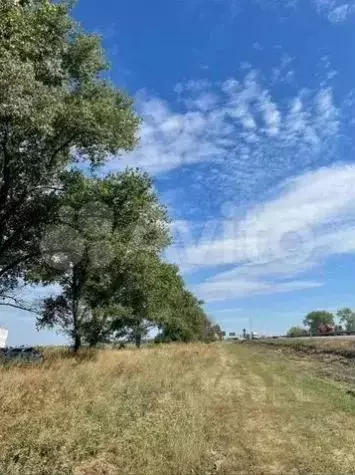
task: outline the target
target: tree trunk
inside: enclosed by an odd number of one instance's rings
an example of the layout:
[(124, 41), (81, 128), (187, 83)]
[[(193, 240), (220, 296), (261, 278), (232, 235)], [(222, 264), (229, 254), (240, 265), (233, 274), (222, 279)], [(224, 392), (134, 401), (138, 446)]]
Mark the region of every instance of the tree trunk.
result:
[(74, 336), (74, 353), (77, 353), (78, 351), (81, 347), (81, 338), (76, 328)]
[(74, 353), (77, 353), (81, 346), (81, 337), (79, 331), (79, 311), (80, 289), (81, 285), (80, 278), (80, 273), (78, 267), (74, 265), (73, 269), (72, 282), (72, 309), (73, 327)]
[(135, 343), (137, 348), (140, 348), (141, 346), (142, 336), (140, 332), (138, 332), (135, 336)]

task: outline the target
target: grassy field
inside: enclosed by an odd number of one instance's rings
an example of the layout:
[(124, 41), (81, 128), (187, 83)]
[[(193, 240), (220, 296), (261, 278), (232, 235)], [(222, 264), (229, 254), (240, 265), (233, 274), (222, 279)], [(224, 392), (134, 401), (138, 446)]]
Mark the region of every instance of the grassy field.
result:
[(342, 356), (346, 358), (355, 358), (355, 339), (343, 338), (340, 336), (331, 338), (321, 337), (311, 338), (313, 337), (303, 338), (285, 338), (273, 339), (259, 340), (255, 343), (276, 347), (290, 348), (297, 351), (312, 354), (330, 354)]
[(1, 386), (0, 474), (73, 474), (77, 475), (126, 474), (142, 475), (235, 474), (335, 474), (355, 473), (355, 399), (344, 384), (317, 375), (311, 360), (282, 357), (276, 352), (263, 347), (240, 344), (170, 346), (144, 350), (104, 351), (83, 355), (77, 360), (53, 354), (43, 366), (0, 368)]

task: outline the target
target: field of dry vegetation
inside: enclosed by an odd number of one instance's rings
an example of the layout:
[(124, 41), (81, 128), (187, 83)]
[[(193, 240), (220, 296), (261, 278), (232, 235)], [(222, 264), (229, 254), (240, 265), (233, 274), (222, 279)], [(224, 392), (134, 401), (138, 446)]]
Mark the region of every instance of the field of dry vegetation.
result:
[(345, 384), (320, 376), (312, 370), (312, 361), (283, 357), (265, 348), (240, 344), (174, 345), (142, 350), (110, 350), (84, 354), (77, 360), (52, 352), (43, 366), (0, 368), (1, 385), (0, 474), (69, 474), (82, 475), (121, 474), (125, 475), (252, 474), (354, 473), (355, 459), (355, 399)]
[[(308, 355), (318, 356), (331, 355), (335, 357), (343, 357), (344, 359), (355, 360), (355, 338), (344, 338), (340, 336), (338, 337), (333, 337), (329, 338), (325, 337), (291, 338), (268, 339), (264, 340), (257, 340), (257, 346), (264, 345), (271, 348), (289, 350)], [(247, 343), (252, 345), (256, 343), (255, 341)]]

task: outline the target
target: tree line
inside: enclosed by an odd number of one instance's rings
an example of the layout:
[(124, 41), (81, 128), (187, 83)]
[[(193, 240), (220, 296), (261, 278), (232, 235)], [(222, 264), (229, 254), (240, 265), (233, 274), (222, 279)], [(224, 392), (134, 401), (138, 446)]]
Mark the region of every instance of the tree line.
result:
[(303, 321), (304, 327), (298, 326), (294, 326), (289, 329), (286, 336), (297, 337), (310, 335), (315, 335), (329, 332), (330, 333), (337, 333), (346, 332), (348, 333), (355, 332), (355, 312), (350, 308), (346, 307), (339, 310), (334, 314), (328, 311), (323, 310), (313, 311), (306, 315), (305, 319)]
[[(103, 168), (110, 158), (131, 150), (137, 145), (140, 119), (134, 112), (132, 100), (109, 81), (107, 72), (109, 68), (99, 36), (85, 32), (73, 18), (70, 2), (43, 0), (3, 0), (0, 6), (0, 304), (36, 312), (38, 329), (47, 327), (64, 331), (77, 351), (83, 344), (92, 346), (127, 338), (139, 345), (152, 326), (159, 329), (159, 341), (212, 340), (220, 329), (212, 324), (203, 310), (203, 304), (186, 287), (177, 267), (163, 260), (163, 252), (171, 242), (169, 217), (155, 190), (150, 176), (134, 168), (105, 175)], [(30, 284), (55, 285), (58, 292), (38, 302), (24, 302), (19, 296), (21, 287)]]

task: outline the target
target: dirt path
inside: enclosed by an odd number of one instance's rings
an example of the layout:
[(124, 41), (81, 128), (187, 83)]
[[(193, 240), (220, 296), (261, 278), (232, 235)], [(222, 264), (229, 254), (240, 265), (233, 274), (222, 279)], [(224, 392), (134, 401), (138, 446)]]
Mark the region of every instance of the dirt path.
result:
[(309, 370), (312, 362), (298, 361), (280, 357), (271, 351), (262, 350), (242, 345), (221, 345), (223, 369), (215, 386), (213, 412), (219, 423), (213, 426), (217, 432), (221, 449), (218, 473), (232, 474), (251, 473), (260, 474), (347, 473), (355, 473), (355, 398), (347, 393), (347, 389), (339, 383), (311, 375)]

